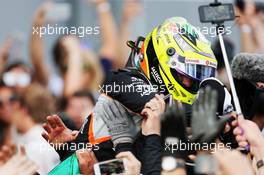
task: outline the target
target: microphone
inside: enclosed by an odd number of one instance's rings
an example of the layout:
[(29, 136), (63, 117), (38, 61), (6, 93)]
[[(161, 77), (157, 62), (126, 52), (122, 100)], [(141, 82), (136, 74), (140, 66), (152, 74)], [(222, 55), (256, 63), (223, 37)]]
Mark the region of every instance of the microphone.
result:
[(234, 58), (231, 65), (232, 73), (233, 77), (240, 80), (244, 79), (245, 80), (252, 82), (264, 82), (264, 54), (259, 54), (243, 53), (239, 53), (241, 54), (237, 54)]
[(255, 111), (254, 107), (259, 105), (255, 104), (260, 102), (261, 101), (256, 99), (257, 91), (256, 83), (259, 82), (264, 82), (264, 54), (263, 54), (262, 54), (240, 53), (235, 56), (233, 60), (231, 65), (233, 77), (234, 77), (234, 81), (237, 91), (238, 96), (241, 106), (241, 108), (246, 119), (247, 119), (251, 120), (254, 115)]

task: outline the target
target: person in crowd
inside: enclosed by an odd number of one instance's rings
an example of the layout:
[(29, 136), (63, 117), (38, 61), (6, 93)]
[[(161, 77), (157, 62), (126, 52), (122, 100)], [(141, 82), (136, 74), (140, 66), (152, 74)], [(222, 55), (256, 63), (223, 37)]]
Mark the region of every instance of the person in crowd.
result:
[(238, 23), (240, 29), (241, 41), (242, 52), (255, 53), (264, 53), (264, 44), (262, 38), (264, 38), (264, 35), (262, 31), (264, 28), (264, 18), (263, 11), (261, 10), (257, 10), (258, 6), (255, 2), (254, 0), (236, 0), (236, 15), (239, 16)]
[(0, 161), (0, 174), (6, 174), (8, 173), (10, 175), (32, 175), (36, 174), (37, 167), (36, 164), (26, 157), (25, 149), (22, 147), (20, 147), (18, 152), (16, 152), (16, 149), (14, 145), (9, 146), (5, 145), (3, 145), (0, 150), (0, 156), (1, 154)]
[[(102, 66), (106, 72), (107, 71), (119, 64), (120, 59), (117, 59), (117, 39), (116, 34), (117, 34), (115, 22), (111, 12), (111, 8), (109, 2), (106, 0), (94, 0), (93, 3), (96, 7), (100, 26), (100, 34), (102, 42), (98, 56), (86, 48), (82, 48), (80, 42), (76, 37), (70, 36), (64, 36), (57, 40), (53, 50), (54, 61), (58, 68), (63, 81), (63, 95), (68, 97), (80, 90), (89, 90), (93, 92), (97, 90), (103, 79), (103, 73)], [(54, 76), (49, 75), (44, 62), (43, 46), (42, 39), (39, 35), (32, 34), (30, 46), (32, 63), (36, 69), (39, 69), (38, 76), (43, 82), (50, 85), (50, 88), (57, 92), (59, 87), (55, 87), (52, 81), (58, 79)], [(43, 4), (37, 11), (33, 20), (33, 27), (39, 27), (44, 26), (48, 22), (45, 18), (45, 14), (49, 7), (47, 4)]]
[(33, 75), (34, 75), (32, 71), (29, 66), (25, 63), (21, 61), (15, 61), (13, 62), (11, 61), (5, 65), (5, 67), (4, 71), (2, 75), (2, 79), (5, 84), (10, 87), (14, 89), (15, 93), (21, 94), (24, 93), (25, 88), (35, 81)]
[(12, 117), (11, 119), (12, 113), (12, 104), (17, 102), (16, 94), (14, 92), (11, 88), (6, 86), (3, 82), (0, 82), (0, 114), (1, 132), (2, 136), (1, 141), (2, 144), (6, 144), (8, 145), (13, 143), (11, 131), (12, 121)]
[(19, 97), (19, 103), (13, 104), (12, 109), (12, 115), (11, 113), (12, 122), (16, 129), (17, 133), (14, 137), (14, 142), (19, 145), (25, 146), (26, 155), (38, 166), (38, 170), (37, 170), (39, 174), (47, 174), (55, 166), (60, 162), (59, 157), (55, 150), (40, 136), (43, 131), (41, 124), (44, 120), (46, 115), (53, 113), (55, 109), (54, 100), (49, 92), (39, 84), (33, 84), (28, 86), (24, 93)]
[(90, 92), (84, 91), (78, 91), (80, 92), (75, 92), (72, 96), (67, 98), (66, 100), (65, 109), (65, 115), (71, 120), (73, 125), (74, 125), (72, 128), (70, 127), (65, 123), (67, 127), (73, 130), (78, 130), (81, 128), (82, 124), (87, 116), (91, 113), (93, 108), (95, 104), (95, 100), (93, 96)]
[[(221, 48), (219, 40), (216, 40), (212, 45), (212, 49), (214, 53), (218, 63), (217, 66), (217, 73), (216, 77), (230, 90), (229, 80), (228, 79), (225, 66), (224, 59), (223, 57)], [(230, 63), (234, 56), (235, 46), (231, 39), (224, 37), (224, 41), (226, 49), (227, 55), (228, 58)]]

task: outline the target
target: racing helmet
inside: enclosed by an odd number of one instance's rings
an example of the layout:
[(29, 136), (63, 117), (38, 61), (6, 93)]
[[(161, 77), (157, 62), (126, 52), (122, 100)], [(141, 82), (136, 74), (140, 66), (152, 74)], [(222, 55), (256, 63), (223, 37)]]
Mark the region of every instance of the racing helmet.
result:
[[(159, 91), (165, 95), (169, 93), (173, 96), (173, 99), (178, 100), (184, 103), (192, 104), (196, 98), (199, 88), (200, 82), (206, 78), (213, 77), (215, 76), (217, 65), (217, 61), (211, 49), (211, 45), (204, 35), (193, 26), (185, 19), (180, 17), (174, 17), (168, 19), (161, 25), (155, 28), (150, 32), (141, 45), (137, 54), (134, 59), (134, 65), (139, 68), (150, 81), (158, 85)], [(192, 82), (187, 86), (183, 82), (187, 78)]]

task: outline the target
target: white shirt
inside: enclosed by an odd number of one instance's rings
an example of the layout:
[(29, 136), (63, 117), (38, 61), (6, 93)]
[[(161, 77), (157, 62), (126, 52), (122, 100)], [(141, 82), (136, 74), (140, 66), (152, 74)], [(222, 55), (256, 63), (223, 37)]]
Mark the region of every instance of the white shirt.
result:
[(38, 167), (38, 171), (37, 172), (41, 175), (45, 175), (49, 173), (54, 167), (60, 163), (59, 155), (57, 153), (41, 135), (41, 134), (44, 130), (43, 129), (40, 125), (36, 125), (27, 132), (28, 133), (22, 134), (18, 134), (18, 144), (25, 147), (26, 154), (30, 160), (31, 160), (36, 163)]

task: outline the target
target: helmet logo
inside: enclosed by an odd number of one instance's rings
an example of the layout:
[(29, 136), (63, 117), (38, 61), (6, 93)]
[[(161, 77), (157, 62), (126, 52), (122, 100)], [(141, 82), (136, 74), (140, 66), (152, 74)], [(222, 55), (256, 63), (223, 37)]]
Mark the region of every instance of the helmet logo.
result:
[(172, 91), (177, 95), (175, 96), (179, 96), (179, 93), (175, 87), (172, 83), (170, 83), (168, 84), (168, 88), (171, 92)]
[(175, 89), (173, 84), (169, 83), (168, 85), (168, 89), (172, 91)]
[(163, 82), (159, 74), (155, 68), (156, 67), (151, 67), (151, 73), (152, 77), (156, 80), (154, 81), (158, 82), (159, 84), (163, 84)]

